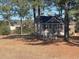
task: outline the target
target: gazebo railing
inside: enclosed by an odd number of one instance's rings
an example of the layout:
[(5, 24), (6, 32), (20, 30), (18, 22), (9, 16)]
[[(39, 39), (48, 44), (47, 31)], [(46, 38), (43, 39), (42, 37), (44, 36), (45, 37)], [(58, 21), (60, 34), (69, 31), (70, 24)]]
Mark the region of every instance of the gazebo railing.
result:
[[(41, 38), (44, 40), (51, 40), (59, 38), (57, 37), (60, 36), (60, 32), (64, 30), (64, 24), (56, 23), (40, 23), (39, 26), (39, 30), (38, 31), (40, 35), (40, 39)], [(45, 33), (45, 30), (49, 32)]]

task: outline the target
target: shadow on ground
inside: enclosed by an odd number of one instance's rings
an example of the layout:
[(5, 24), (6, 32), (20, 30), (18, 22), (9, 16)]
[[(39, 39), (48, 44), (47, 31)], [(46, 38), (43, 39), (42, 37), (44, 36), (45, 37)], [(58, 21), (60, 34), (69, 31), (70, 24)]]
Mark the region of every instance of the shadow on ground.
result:
[(35, 36), (31, 34), (30, 35), (26, 35), (22, 34), (23, 35), (18, 34), (15, 34), (11, 35), (3, 35), (0, 39), (19, 39), (17, 38), (21, 39), (20, 38), (25, 40), (30, 39), (31, 40), (35, 38)]
[(71, 42), (66, 42), (64, 45), (74, 46), (79, 47), (79, 43)]
[[(59, 45), (56, 43), (61, 42), (59, 43), (64, 42), (62, 38), (60, 39), (55, 40), (51, 40), (45, 41), (39, 38), (36, 38), (38, 37), (32, 34), (29, 35), (7, 35), (0, 38), (1, 39), (14, 39), (24, 41), (22, 42), (28, 42), (28, 45), (48, 45), (52, 44)], [(68, 43), (67, 41), (64, 45), (75, 46), (79, 47), (79, 37), (74, 37), (70, 39)], [(27, 45), (26, 43), (24, 44)]]

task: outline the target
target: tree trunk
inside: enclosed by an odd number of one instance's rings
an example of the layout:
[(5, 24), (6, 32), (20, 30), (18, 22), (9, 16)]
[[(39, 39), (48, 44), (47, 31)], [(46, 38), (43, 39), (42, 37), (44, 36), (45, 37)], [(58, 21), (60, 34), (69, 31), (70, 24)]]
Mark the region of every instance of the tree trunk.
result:
[(20, 22), (21, 22), (20, 26), (21, 28), (20, 31), (21, 29), (20, 33), (22, 35), (23, 34), (22, 25), (22, 16)]
[(34, 6), (33, 8), (33, 12), (34, 24), (34, 32), (36, 32), (36, 10)]
[[(35, 25), (36, 19), (36, 9), (34, 5), (33, 8), (33, 13), (34, 23)], [(34, 1), (36, 0), (32, 0)]]
[(36, 14), (36, 10), (34, 6), (33, 8), (33, 12), (34, 22), (35, 23)]
[(38, 6), (38, 16), (40, 16), (40, 11), (41, 13), (40, 9), (40, 6)]
[[(40, 16), (40, 11), (41, 13), (40, 9), (40, 6), (38, 6), (38, 19)], [(39, 25), (37, 23), (37, 33), (39, 29), (39, 27), (38, 29)]]
[(65, 14), (64, 25), (64, 40), (67, 41), (68, 41), (69, 35), (69, 20), (68, 11), (69, 10), (65, 9)]

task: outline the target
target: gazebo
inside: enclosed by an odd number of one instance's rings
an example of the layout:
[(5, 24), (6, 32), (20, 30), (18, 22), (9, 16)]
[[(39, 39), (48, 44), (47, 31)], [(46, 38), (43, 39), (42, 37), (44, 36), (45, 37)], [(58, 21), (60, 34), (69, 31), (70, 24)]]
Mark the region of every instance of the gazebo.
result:
[[(37, 20), (36, 23), (37, 24), (36, 28), (37, 32), (39, 35), (43, 35), (45, 30), (46, 29), (47, 29), (49, 33), (48, 34), (48, 35), (52, 34), (53, 35), (60, 36), (61, 35), (65, 35), (61, 33), (64, 33), (64, 22), (63, 18), (62, 18), (59, 16), (39, 16), (41, 17), (37, 17), (36, 20)], [(53, 37), (53, 36), (52, 35), (52, 37)]]

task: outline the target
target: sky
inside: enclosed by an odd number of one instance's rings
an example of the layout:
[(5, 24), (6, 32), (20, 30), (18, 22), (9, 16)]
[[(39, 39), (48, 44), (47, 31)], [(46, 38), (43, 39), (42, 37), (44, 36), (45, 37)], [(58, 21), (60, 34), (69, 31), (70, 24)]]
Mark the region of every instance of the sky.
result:
[(48, 14), (53, 15), (60, 13), (58, 12), (56, 7), (53, 7), (49, 10), (46, 9), (44, 12), (45, 12), (44, 15), (47, 16)]

